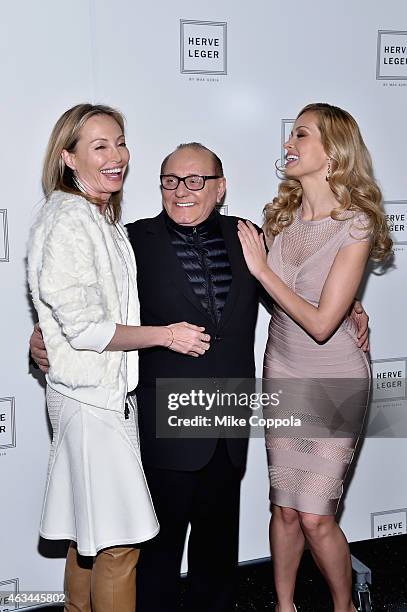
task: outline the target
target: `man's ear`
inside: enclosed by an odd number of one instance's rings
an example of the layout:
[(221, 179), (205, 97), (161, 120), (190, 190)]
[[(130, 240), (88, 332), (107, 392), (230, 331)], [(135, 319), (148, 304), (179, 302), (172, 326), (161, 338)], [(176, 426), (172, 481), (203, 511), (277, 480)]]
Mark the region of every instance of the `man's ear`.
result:
[(69, 152), (65, 149), (63, 149), (61, 153), (61, 156), (66, 166), (67, 166), (74, 171), (76, 170), (75, 159), (75, 154), (71, 152)]
[(219, 181), (217, 193), (217, 203), (219, 204), (222, 200), (225, 194), (226, 188), (226, 178), (224, 177), (222, 177)]

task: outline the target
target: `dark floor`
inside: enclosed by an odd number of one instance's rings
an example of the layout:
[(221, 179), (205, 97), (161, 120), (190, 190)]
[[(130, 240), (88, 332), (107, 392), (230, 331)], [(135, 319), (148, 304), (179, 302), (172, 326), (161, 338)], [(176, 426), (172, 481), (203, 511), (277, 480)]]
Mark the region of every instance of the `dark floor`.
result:
[[(372, 584), (370, 588), (373, 612), (407, 612), (407, 535), (403, 535), (360, 542), (351, 544), (351, 553), (371, 569), (372, 575)], [(271, 562), (268, 561), (246, 565), (239, 567), (239, 583), (236, 612), (261, 612), (274, 611), (275, 599), (275, 594), (273, 586)], [(299, 572), (295, 600), (299, 612), (327, 612), (332, 610), (328, 591), (308, 551), (305, 551)], [(62, 608), (42, 608), (43, 612), (58, 611)]]
[[(373, 612), (407, 612), (407, 535), (359, 542), (350, 545), (351, 553), (371, 569), (372, 575), (372, 584), (370, 588), (372, 608)], [(240, 574), (237, 612), (252, 612), (274, 611), (275, 599), (275, 593), (272, 584), (272, 571), (270, 561), (238, 568)], [(323, 612), (332, 610), (329, 593), (325, 584), (308, 551), (305, 551), (298, 576), (295, 601), (299, 612)]]

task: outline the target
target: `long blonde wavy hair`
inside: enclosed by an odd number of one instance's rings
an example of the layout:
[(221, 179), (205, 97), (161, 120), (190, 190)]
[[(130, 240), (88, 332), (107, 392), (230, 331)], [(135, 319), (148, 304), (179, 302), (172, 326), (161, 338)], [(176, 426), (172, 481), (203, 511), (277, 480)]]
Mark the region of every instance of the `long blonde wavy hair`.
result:
[[(65, 163), (62, 157), (62, 152), (65, 148), (69, 153), (74, 151), (79, 138), (80, 130), (90, 118), (96, 115), (108, 115), (116, 121), (124, 134), (124, 116), (117, 110), (105, 105), (94, 105), (87, 103), (81, 103), (67, 110), (57, 121), (52, 131), (48, 144), (45, 157), (42, 176), (42, 185), (45, 196), (48, 199), (52, 192), (57, 190), (82, 196), (95, 204), (102, 203), (95, 198), (83, 193), (78, 187), (74, 180), (74, 173)], [(111, 194), (107, 210), (107, 217), (112, 224), (120, 220), (121, 212), (122, 190)]]
[[(311, 112), (315, 114), (321, 137), (322, 144), (327, 155), (331, 160), (331, 171), (328, 180), (330, 188), (339, 205), (331, 211), (332, 219), (341, 220), (350, 216), (345, 211), (364, 212), (370, 221), (365, 231), (371, 235), (371, 258), (376, 261), (382, 261), (390, 255), (392, 246), (382, 204), (382, 195), (374, 177), (371, 157), (362, 137), (357, 123), (349, 113), (341, 108), (324, 103), (315, 103), (305, 106), (299, 113), (297, 118), (307, 112)], [(278, 195), (264, 209), (264, 229), (267, 236), (275, 236), (293, 222), (302, 199), (302, 186), (298, 179), (286, 178), (279, 184)]]

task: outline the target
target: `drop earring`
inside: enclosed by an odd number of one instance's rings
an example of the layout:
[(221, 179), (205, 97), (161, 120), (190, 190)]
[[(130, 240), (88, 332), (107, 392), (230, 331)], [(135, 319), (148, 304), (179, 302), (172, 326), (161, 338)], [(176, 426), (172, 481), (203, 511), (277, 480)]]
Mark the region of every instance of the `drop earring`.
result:
[(329, 157), (328, 161), (328, 165), (326, 177), (326, 180), (328, 183), (331, 177), (331, 160)]

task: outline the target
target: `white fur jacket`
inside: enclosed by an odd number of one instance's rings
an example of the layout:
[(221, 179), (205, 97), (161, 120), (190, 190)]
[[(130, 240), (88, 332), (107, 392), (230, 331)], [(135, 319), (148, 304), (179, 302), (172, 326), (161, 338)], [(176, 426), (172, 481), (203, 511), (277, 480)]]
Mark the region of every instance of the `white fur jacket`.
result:
[[(51, 386), (61, 384), (73, 390), (83, 388), (85, 397), (87, 388), (94, 402), (95, 392), (98, 398), (94, 405), (106, 405), (110, 393), (117, 385), (123, 352), (118, 351), (107, 351), (99, 353), (92, 350), (76, 350), (72, 345), (76, 337), (87, 329), (90, 324), (108, 321), (123, 323), (122, 310), (115, 277), (114, 259), (120, 256), (111, 231), (103, 231), (106, 220), (91, 203), (82, 197), (58, 191), (53, 193), (41, 210), (31, 230), (28, 253), (28, 279), (48, 354), (50, 365), (48, 380)], [(127, 320), (128, 324), (138, 324), (138, 313)], [(135, 276), (135, 262), (134, 267), (129, 273)], [(87, 399), (74, 394), (83, 401)], [(129, 245), (132, 259), (134, 255)]]

